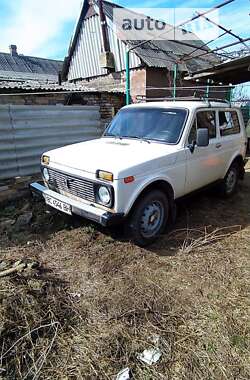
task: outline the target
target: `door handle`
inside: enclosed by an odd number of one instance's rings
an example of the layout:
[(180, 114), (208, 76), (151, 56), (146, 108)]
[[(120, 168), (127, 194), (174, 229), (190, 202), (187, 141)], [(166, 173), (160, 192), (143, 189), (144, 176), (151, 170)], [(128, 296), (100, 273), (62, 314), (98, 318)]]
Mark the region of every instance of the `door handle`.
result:
[(217, 149), (221, 148), (222, 144), (221, 146), (221, 143), (217, 143), (216, 146)]

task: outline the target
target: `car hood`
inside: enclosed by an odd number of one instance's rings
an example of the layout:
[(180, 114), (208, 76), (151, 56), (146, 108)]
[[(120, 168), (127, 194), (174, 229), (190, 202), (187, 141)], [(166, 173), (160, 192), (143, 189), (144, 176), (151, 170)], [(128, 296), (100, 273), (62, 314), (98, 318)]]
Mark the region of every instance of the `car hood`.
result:
[(148, 142), (143, 140), (104, 138), (93, 140), (66, 146), (45, 153), (50, 156), (50, 162), (53, 167), (53, 163), (69, 168), (73, 168), (84, 172), (95, 173), (99, 169), (111, 172), (113, 173), (115, 179), (123, 178), (127, 175), (127, 171), (129, 171), (129, 175), (135, 175), (137, 171), (136, 169), (147, 162), (156, 160), (169, 154), (169, 160), (164, 164), (170, 164), (174, 157), (173, 157), (172, 153), (176, 152), (176, 146), (153, 142)]

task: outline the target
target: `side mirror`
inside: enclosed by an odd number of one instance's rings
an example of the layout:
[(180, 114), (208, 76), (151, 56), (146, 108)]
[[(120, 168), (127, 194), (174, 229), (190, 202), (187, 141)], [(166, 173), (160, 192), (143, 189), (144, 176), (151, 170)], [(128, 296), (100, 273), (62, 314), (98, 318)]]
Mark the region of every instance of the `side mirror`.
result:
[(199, 128), (201, 129), (197, 129), (197, 134), (196, 143), (198, 147), (205, 147), (209, 145), (209, 133), (207, 128)]

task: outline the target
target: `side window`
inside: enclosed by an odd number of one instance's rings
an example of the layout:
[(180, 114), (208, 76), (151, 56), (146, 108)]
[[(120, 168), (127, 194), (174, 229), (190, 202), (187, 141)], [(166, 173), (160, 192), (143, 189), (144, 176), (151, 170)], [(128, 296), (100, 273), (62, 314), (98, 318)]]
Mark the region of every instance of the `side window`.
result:
[(215, 111), (201, 111), (197, 113), (197, 129), (202, 128), (207, 128), (209, 132), (209, 139), (217, 138), (216, 137), (216, 124)]
[(219, 111), (219, 123), (220, 133), (221, 137), (239, 133), (240, 133), (240, 126), (238, 116), (236, 111)]

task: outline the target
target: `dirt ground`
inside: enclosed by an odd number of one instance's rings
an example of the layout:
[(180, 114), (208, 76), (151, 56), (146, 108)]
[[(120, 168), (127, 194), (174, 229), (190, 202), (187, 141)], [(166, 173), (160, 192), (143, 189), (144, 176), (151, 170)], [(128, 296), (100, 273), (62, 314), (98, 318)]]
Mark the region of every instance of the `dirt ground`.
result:
[[(223, 200), (210, 192), (204, 192), (189, 199), (179, 205), (177, 223), (174, 230), (163, 236), (148, 249), (141, 249), (124, 240), (121, 230), (105, 230), (86, 221), (75, 219), (46, 210), (44, 203), (25, 199), (0, 208), (0, 271), (15, 265), (37, 262), (37, 266), (0, 278), (0, 379), (115, 379), (119, 371), (127, 367), (131, 368), (133, 379), (195, 380), (232, 379), (250, 379), (249, 332), (249, 292), (250, 210), (250, 164), (247, 173), (238, 193), (231, 200)], [(156, 364), (148, 365), (138, 360), (138, 353), (157, 346), (163, 355)]]

